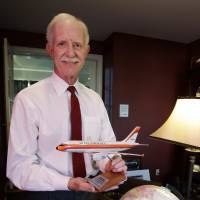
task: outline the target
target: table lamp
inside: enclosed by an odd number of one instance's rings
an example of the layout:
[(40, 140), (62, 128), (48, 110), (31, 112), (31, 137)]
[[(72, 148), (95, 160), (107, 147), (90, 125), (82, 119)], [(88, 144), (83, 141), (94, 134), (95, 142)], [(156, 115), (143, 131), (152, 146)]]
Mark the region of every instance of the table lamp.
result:
[(192, 153), (189, 158), (189, 170), (187, 188), (187, 199), (191, 198), (190, 197), (190, 195), (192, 180), (193, 170), (193, 166), (195, 162), (195, 153), (196, 153), (200, 152), (200, 98), (192, 98), (188, 97), (184, 98), (185, 97), (177, 99), (177, 100), (176, 104), (170, 116), (164, 124), (157, 130), (152, 134), (150, 136), (154, 138), (184, 146), (186, 151), (192, 152)]

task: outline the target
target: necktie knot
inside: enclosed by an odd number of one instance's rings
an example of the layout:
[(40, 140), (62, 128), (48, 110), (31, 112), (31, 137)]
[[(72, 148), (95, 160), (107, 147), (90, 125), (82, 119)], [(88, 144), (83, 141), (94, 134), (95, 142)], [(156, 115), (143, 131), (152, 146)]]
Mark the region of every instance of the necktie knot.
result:
[(76, 88), (74, 86), (70, 86), (66, 89), (72, 93), (70, 94), (75, 94)]

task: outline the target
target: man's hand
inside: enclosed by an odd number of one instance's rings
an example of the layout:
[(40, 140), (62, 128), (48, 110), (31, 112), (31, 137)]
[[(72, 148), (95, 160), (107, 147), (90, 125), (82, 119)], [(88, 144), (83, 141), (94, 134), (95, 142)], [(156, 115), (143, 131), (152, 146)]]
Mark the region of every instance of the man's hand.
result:
[(88, 183), (86, 179), (79, 177), (75, 178), (70, 178), (68, 185), (68, 188), (71, 190), (80, 191), (95, 192), (95, 188), (89, 183)]
[(124, 172), (125, 175), (127, 172), (127, 167), (124, 160), (119, 156), (114, 157), (116, 156), (114, 156), (111, 160), (109, 160), (105, 167), (105, 171), (120, 172)]

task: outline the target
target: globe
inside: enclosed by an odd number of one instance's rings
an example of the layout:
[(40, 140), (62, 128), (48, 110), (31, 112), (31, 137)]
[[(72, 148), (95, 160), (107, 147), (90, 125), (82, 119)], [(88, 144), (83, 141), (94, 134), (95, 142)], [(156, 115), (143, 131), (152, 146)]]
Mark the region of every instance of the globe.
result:
[(130, 190), (122, 196), (120, 200), (179, 200), (177, 197), (166, 188), (161, 186), (151, 185), (143, 185), (134, 188)]

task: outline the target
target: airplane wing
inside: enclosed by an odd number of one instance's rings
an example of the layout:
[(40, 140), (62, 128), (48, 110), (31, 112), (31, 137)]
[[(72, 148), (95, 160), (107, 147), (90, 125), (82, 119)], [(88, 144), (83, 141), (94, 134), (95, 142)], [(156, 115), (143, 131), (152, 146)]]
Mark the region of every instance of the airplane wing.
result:
[(109, 158), (111, 161), (114, 156), (119, 156), (123, 155), (127, 156), (131, 156), (144, 157), (144, 154), (139, 154), (127, 153), (115, 152), (117, 153), (112, 152), (109, 152), (105, 153), (96, 153), (92, 154), (93, 160), (97, 161), (102, 159)]

